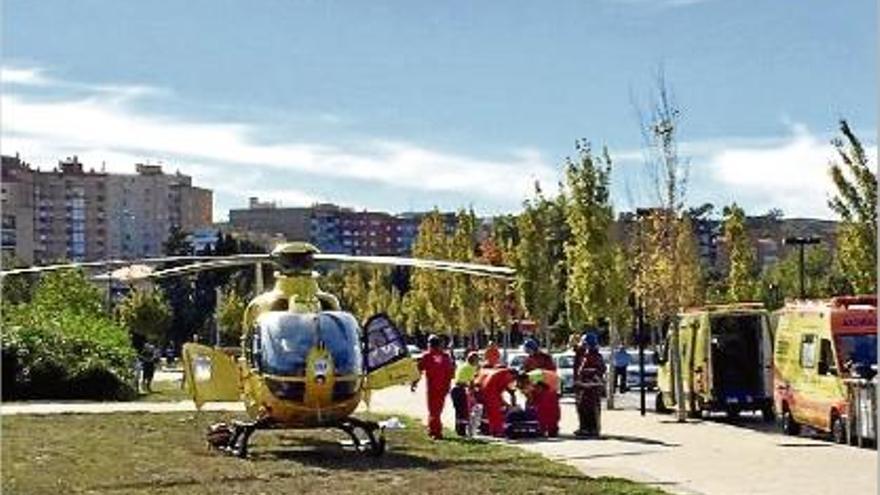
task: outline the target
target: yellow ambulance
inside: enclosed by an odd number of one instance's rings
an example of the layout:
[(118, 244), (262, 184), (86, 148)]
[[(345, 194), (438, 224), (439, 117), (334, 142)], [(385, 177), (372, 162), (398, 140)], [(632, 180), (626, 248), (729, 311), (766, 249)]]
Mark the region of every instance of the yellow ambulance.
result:
[[(724, 305), (710, 305), (687, 311), (679, 315), (679, 350), (682, 366), (681, 372), (686, 410), (692, 417), (721, 410), (734, 418), (742, 411), (761, 411), (767, 421), (773, 418), (772, 346), (773, 341), (768, 312), (760, 302)], [(667, 336), (662, 350), (658, 355), (661, 365), (658, 371), (658, 393), (656, 397), (656, 411), (667, 412), (676, 405), (672, 368), (671, 339)]]
[(780, 311), (776, 333), (774, 364), (775, 406), (781, 417), (782, 430), (787, 434), (798, 435), (802, 424), (831, 434), (835, 441), (847, 443), (847, 392), (844, 380), (855, 377), (871, 377), (876, 373), (877, 355), (876, 296), (858, 296), (854, 297), (839, 297), (826, 301), (801, 301), (790, 303)]

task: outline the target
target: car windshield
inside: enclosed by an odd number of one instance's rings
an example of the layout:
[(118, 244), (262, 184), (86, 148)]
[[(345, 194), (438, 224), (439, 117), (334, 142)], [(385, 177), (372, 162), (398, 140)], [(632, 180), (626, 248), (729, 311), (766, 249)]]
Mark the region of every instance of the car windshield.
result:
[(351, 315), (343, 312), (325, 312), (314, 314), (300, 314), (273, 312), (262, 315), (258, 321), (260, 339), (254, 342), (261, 352), (261, 365), (264, 372), (284, 376), (304, 376), (308, 354), (320, 341), (329, 350), (336, 374), (354, 374), (362, 368), (358, 325)]
[(574, 368), (574, 355), (560, 355), (562, 356), (557, 356), (556, 360), (558, 368), (564, 368), (562, 369), (570, 368)]
[(849, 360), (856, 365), (864, 367), (874, 365), (878, 363), (877, 352), (877, 334), (865, 334), (863, 335), (842, 335), (838, 336), (838, 356), (842, 363), (846, 364)]

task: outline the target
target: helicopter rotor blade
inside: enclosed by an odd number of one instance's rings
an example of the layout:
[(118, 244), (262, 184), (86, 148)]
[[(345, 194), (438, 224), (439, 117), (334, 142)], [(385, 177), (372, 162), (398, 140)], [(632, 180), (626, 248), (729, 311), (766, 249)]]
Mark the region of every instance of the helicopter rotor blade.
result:
[(512, 278), (516, 271), (508, 267), (471, 263), (390, 256), (362, 256), (339, 254), (332, 254), (316, 253), (313, 258), (317, 261), (331, 261), (347, 263), (359, 263), (394, 266), (404, 266), (480, 276), (493, 276), (497, 278)]
[(187, 265), (155, 271), (144, 277), (153, 279), (170, 277), (200, 272), (209, 270), (229, 268), (236, 268), (263, 262), (270, 262), (269, 255), (248, 255), (245, 257), (236, 257), (220, 258), (209, 261), (194, 263)]
[[(89, 262), (82, 262), (26, 267), (0, 271), (0, 278), (8, 276), (49, 272), (67, 269), (111, 267), (119, 267), (179, 262), (185, 261), (194, 262), (206, 262), (224, 260), (234, 260), (245, 259), (259, 261), (268, 260), (268, 254), (241, 254), (229, 256), (172, 256), (126, 260), (118, 259)], [(106, 274), (97, 277), (106, 279), (110, 274)]]

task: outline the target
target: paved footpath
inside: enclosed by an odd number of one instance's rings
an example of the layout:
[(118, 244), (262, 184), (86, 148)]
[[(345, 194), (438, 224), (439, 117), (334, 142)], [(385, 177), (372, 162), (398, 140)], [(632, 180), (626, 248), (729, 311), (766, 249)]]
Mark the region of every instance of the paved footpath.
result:
[[(677, 424), (672, 417), (650, 414), (642, 418), (636, 410), (628, 409), (603, 413), (603, 440), (581, 440), (564, 434), (560, 439), (510, 442), (522, 448), (571, 465), (590, 476), (615, 476), (654, 485), (672, 493), (718, 495), (802, 495), (840, 493), (849, 495), (877, 493), (877, 452), (803, 437), (795, 438), (779, 435), (756, 423), (744, 420), (744, 427), (710, 421)], [(2, 415), (37, 414), (137, 412), (161, 413), (195, 411), (192, 401), (175, 402), (32, 403), (13, 403), (0, 405)], [(380, 414), (403, 414), (416, 417), (425, 417), (424, 390), (411, 393), (407, 387), (396, 387), (373, 394), (369, 409)], [(576, 414), (569, 398), (562, 403), (562, 432), (575, 430)], [(218, 403), (206, 405), (212, 410), (242, 411), (241, 403)], [(443, 420), (447, 426), (453, 425), (451, 404), (447, 403)]]
[[(649, 413), (642, 418), (636, 410), (603, 411), (603, 440), (582, 440), (563, 433), (575, 431), (577, 421), (573, 404), (567, 398), (562, 405), (561, 439), (511, 442), (525, 449), (571, 465), (590, 476), (614, 476), (655, 485), (669, 492), (688, 494), (727, 495), (763, 494), (768, 495), (872, 494), (877, 492), (877, 451), (840, 445), (817, 439), (783, 436), (750, 418), (743, 418), (744, 427), (713, 421), (692, 421), (686, 424), (676, 423), (674, 417)], [(396, 413), (425, 418), (426, 412), (423, 389), (413, 393), (404, 386), (375, 393), (371, 400), (370, 411), (386, 413)], [(444, 425), (453, 425), (452, 404), (448, 401), (444, 413)]]

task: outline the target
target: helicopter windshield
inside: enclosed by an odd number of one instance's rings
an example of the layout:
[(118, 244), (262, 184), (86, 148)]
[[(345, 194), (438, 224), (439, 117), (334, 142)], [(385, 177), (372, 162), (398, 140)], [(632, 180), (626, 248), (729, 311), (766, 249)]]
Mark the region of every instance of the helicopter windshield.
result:
[(266, 373), (284, 376), (305, 376), (307, 358), (310, 351), (321, 342), (332, 356), (335, 374), (350, 374), (359, 373), (362, 366), (359, 337), (359, 326), (352, 316), (347, 313), (334, 311), (308, 314), (298, 314), (286, 312), (270, 312), (261, 316), (257, 322), (259, 339), (254, 341), (255, 351), (259, 352), (260, 368)]

